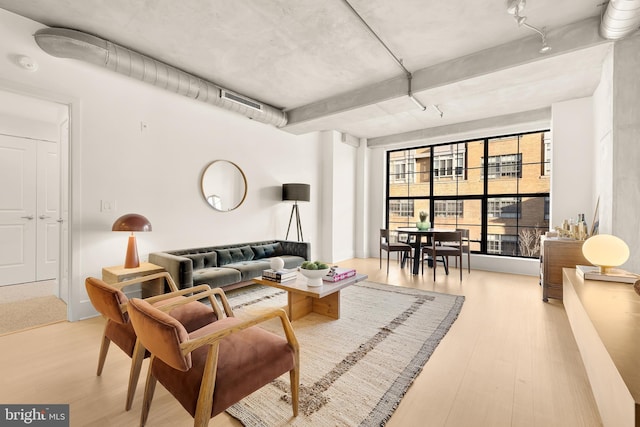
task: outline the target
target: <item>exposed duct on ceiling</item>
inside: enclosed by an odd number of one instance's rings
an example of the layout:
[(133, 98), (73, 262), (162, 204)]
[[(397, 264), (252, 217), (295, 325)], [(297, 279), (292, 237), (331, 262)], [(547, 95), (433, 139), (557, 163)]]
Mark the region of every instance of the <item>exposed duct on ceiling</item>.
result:
[(175, 93), (233, 111), (260, 122), (280, 127), (286, 125), (287, 119), (285, 112), (247, 97), (220, 87), (210, 82), (154, 59), (108, 41), (79, 31), (61, 28), (46, 28), (36, 32), (34, 36), (37, 44), (47, 53), (56, 57), (77, 59), (97, 65)]
[(600, 28), (600, 34), (603, 38), (611, 40), (616, 40), (624, 37), (637, 30), (640, 26), (640, 0), (611, 0), (607, 5), (602, 17)]

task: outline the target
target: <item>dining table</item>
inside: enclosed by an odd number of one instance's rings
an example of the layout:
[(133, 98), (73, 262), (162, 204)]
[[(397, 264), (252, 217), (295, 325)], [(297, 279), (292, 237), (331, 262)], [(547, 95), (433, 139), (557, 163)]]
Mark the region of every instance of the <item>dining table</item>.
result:
[[(419, 269), (420, 265), (422, 237), (427, 236), (427, 243), (435, 233), (442, 232), (450, 232), (457, 231), (453, 229), (435, 228), (419, 229), (416, 227), (399, 227), (395, 229), (399, 233), (407, 234), (407, 235), (415, 237), (413, 244), (414, 248), (413, 263), (413, 267), (412, 271), (414, 275), (419, 274)], [(404, 264), (404, 258), (403, 260), (403, 266)]]

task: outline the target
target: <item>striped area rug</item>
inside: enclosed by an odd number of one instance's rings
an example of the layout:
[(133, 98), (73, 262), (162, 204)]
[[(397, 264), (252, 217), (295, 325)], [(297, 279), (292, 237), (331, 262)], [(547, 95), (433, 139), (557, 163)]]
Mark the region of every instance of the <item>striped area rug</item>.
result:
[[(301, 352), (300, 413), (293, 419), (290, 401), (289, 374), (285, 375), (228, 409), (228, 413), (246, 426), (376, 426), (385, 424), (410, 386), (457, 317), (463, 305), (464, 297), (367, 282), (363, 282), (344, 289), (341, 295), (341, 319), (335, 320), (313, 313), (293, 322)], [(273, 288), (254, 286), (230, 295), (230, 301), (239, 318), (269, 307), (281, 307), (286, 305), (286, 292)], [(263, 326), (277, 333), (281, 333), (279, 322), (273, 321)]]

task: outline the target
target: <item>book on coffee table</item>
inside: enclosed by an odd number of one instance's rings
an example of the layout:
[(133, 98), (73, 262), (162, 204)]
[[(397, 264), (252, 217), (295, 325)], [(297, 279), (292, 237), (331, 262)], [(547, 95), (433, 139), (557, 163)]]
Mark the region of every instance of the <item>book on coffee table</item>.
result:
[(323, 280), (329, 282), (336, 282), (352, 277), (356, 275), (356, 270), (349, 268), (341, 268), (337, 267), (339, 268), (332, 269), (328, 274), (323, 277)]
[(297, 279), (297, 269), (284, 269), (278, 270), (268, 269), (264, 270), (262, 275), (263, 279), (280, 282)]

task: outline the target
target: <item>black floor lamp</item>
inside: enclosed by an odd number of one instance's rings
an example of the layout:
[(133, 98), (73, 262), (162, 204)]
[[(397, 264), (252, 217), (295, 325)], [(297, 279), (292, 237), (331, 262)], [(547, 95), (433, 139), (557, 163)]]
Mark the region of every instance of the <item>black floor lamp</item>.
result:
[(304, 241), (298, 206), (298, 202), (303, 201), (307, 202), (310, 201), (310, 185), (298, 183), (289, 183), (283, 184), (282, 191), (282, 201), (294, 201), (290, 217), (286, 238), (287, 240), (290, 230), (292, 221), (295, 213), (298, 241)]

